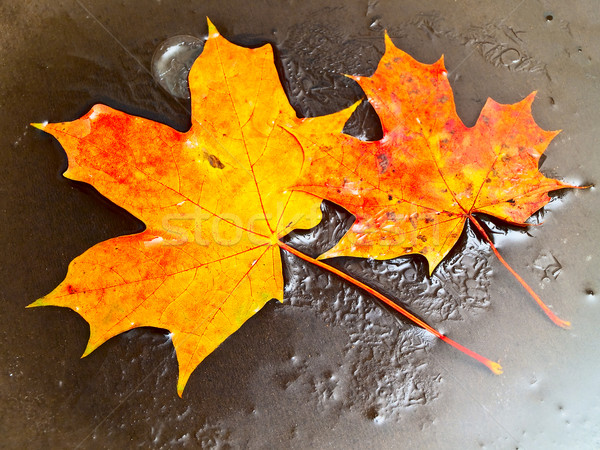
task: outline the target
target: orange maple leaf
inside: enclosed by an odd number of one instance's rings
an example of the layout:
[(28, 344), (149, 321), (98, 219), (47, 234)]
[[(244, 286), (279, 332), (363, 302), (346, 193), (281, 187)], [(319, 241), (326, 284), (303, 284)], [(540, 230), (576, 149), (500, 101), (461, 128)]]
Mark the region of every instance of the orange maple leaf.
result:
[[(192, 124), (189, 131), (182, 133), (156, 122), (122, 113), (103, 105), (96, 105), (83, 117), (72, 122), (34, 125), (56, 137), (67, 152), (69, 164), (65, 177), (93, 184), (98, 191), (142, 220), (147, 228), (140, 234), (118, 237), (98, 244), (71, 262), (65, 280), (52, 292), (29, 306), (62, 306), (72, 308), (90, 323), (90, 337), (84, 356), (115, 335), (136, 327), (151, 326), (170, 330), (180, 369), (177, 390), (180, 396), (191, 373), (204, 358), (272, 298), (282, 299), (283, 282), (279, 239), (293, 229), (314, 227), (320, 220), (320, 199), (289, 189), (296, 183), (304, 161), (303, 150), (296, 139), (280, 125), (297, 118), (281, 86), (274, 64), (271, 45), (250, 49), (238, 47), (225, 40), (209, 21), (209, 36), (202, 53), (192, 67), (189, 78), (192, 102)], [(340, 132), (351, 111), (306, 121), (329, 133)]]
[(506, 264), (473, 214), (479, 213), (491, 215), (513, 224), (527, 226), (526, 220), (550, 200), (547, 192), (573, 186), (544, 176), (538, 169), (539, 158), (558, 131), (545, 131), (538, 126), (530, 113), (535, 92), (514, 105), (502, 105), (488, 99), (475, 126), (467, 128), (456, 113), (453, 95), (442, 59), (431, 65), (420, 63), (395, 46), (386, 33), (386, 50), (374, 74), (369, 77), (352, 77), (360, 84), (380, 118), (384, 135), (380, 141), (365, 142), (351, 136), (336, 134), (326, 136), (311, 123), (296, 122), (290, 129), (301, 141), (311, 158), (296, 189), (337, 203), (355, 215), (356, 219), (351, 228), (334, 247), (318, 258), (349, 256), (388, 259), (408, 254), (421, 254), (428, 260), (430, 274), (457, 242), (467, 220), (471, 221), (484, 235), (500, 259), (527, 289), (553, 321), (562, 327), (569, 324), (555, 316), (520, 277)]

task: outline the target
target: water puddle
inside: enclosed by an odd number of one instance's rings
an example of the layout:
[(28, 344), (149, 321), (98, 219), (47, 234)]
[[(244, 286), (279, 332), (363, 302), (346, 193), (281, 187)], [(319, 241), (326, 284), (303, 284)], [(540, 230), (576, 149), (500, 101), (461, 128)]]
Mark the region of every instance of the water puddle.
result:
[(183, 99), (190, 99), (190, 94), (188, 80), (188, 76), (193, 63), (202, 52), (205, 40), (203, 39), (188, 35), (178, 35), (167, 39), (157, 47), (152, 58), (151, 71), (154, 78), (158, 83), (162, 87), (168, 92), (175, 97)]

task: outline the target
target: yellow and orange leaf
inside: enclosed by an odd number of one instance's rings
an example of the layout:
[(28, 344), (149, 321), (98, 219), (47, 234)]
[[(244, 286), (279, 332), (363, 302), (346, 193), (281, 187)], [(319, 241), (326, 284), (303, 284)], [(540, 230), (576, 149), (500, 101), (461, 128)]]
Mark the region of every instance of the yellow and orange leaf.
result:
[[(320, 257), (350, 256), (388, 259), (408, 254), (421, 254), (428, 260), (430, 274), (456, 243), (468, 219), (483, 231), (473, 215), (479, 213), (487, 214), (516, 225), (527, 225), (525, 221), (550, 200), (548, 192), (573, 186), (545, 177), (538, 169), (540, 156), (558, 132), (542, 130), (530, 114), (535, 92), (514, 105), (502, 105), (488, 99), (475, 126), (466, 128), (458, 116), (443, 60), (430, 65), (420, 63), (394, 45), (386, 33), (386, 51), (373, 75), (369, 77), (352, 77), (360, 84), (380, 118), (384, 137), (376, 142), (365, 142), (351, 136), (335, 133), (328, 136), (314, 123), (297, 120), (290, 128), (311, 156), (311, 164), (305, 166), (303, 176), (295, 189), (335, 202), (354, 214), (356, 219), (351, 228), (335, 246)], [(559, 325), (569, 325), (555, 317), (523, 281), (515, 274), (550, 317)]]
[[(97, 244), (70, 263), (66, 279), (53, 291), (30, 306), (54, 305), (72, 308), (90, 323), (90, 337), (84, 356), (115, 335), (136, 327), (151, 326), (170, 330), (180, 369), (177, 390), (180, 396), (191, 373), (204, 358), (272, 298), (282, 299), (283, 282), (278, 239), (294, 228), (310, 228), (320, 221), (319, 198), (289, 189), (298, 182), (304, 162), (304, 152), (296, 138), (280, 125), (294, 120), (296, 116), (282, 88), (274, 65), (272, 48), (268, 45), (254, 49), (241, 48), (226, 41), (209, 22), (209, 36), (202, 53), (191, 69), (189, 80), (192, 102), (192, 125), (188, 132), (182, 133), (147, 119), (131, 116), (103, 105), (96, 105), (83, 117), (72, 122), (34, 125), (51, 134), (61, 143), (68, 155), (66, 177), (92, 184), (99, 192), (143, 221), (147, 228), (140, 234), (119, 237)], [(340, 132), (351, 111), (345, 111), (332, 116), (308, 120), (329, 133)]]

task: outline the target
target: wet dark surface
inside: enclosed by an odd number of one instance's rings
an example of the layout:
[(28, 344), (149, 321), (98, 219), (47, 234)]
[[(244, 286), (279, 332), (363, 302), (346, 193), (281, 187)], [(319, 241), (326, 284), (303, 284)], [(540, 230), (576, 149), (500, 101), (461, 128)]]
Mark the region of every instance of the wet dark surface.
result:
[[(597, 324), (600, 318), (598, 269), (599, 203), (596, 188), (559, 194), (534, 220), (544, 225), (521, 231), (488, 222), (506, 259), (560, 315), (574, 322), (569, 332), (555, 328), (470, 229), (447, 259), (428, 279), (422, 258), (404, 258), (386, 262), (340, 259), (332, 263), (402, 301), (454, 339), (504, 364), (504, 376), (494, 376), (451, 348), (401, 320), (356, 289), (290, 256), (285, 256), (287, 284), (284, 304), (273, 301), (202, 363), (191, 377), (182, 400), (176, 394), (177, 363), (166, 330), (138, 329), (113, 338), (83, 360), (88, 324), (67, 308), (24, 308), (63, 280), (69, 261), (99, 241), (139, 230), (142, 224), (83, 184), (63, 179), (67, 156), (53, 139), (28, 126), (28, 122), (72, 120), (98, 101), (184, 130), (189, 126), (188, 99), (153, 77), (153, 55), (162, 42), (175, 36), (205, 37), (208, 15), (225, 37), (240, 45), (275, 44), (277, 64), (290, 100), (301, 116), (331, 113), (362, 98), (361, 89), (343, 73), (370, 75), (383, 51), (383, 29), (387, 29), (397, 45), (421, 61), (431, 63), (444, 54), (460, 117), (472, 126), (487, 96), (501, 102), (515, 102), (537, 89), (533, 115), (544, 129), (563, 129), (547, 150), (542, 172), (576, 184), (596, 184), (599, 171), (600, 13), (595, 0), (567, 4), (557, 1), (509, 1), (484, 5), (477, 1), (193, 2), (52, 1), (29, 2), (2, 0), (0, 7), (0, 177), (2, 222), (0, 384), (0, 446), (7, 448), (147, 448), (247, 446), (253, 448), (598, 448), (600, 444)], [(318, 230), (289, 238), (308, 253), (332, 244), (350, 222), (348, 214), (326, 204), (327, 222)], [(373, 140), (380, 132), (373, 110), (364, 104), (346, 127), (348, 132)]]

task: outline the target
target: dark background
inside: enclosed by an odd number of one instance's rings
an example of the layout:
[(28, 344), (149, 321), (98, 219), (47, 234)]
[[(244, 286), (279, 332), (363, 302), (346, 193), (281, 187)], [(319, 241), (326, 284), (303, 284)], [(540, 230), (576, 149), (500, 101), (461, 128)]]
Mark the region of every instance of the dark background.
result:
[[(0, 4), (0, 177), (1, 227), (0, 330), (0, 446), (7, 448), (159, 448), (233, 446), (292, 448), (596, 448), (600, 446), (597, 324), (600, 317), (598, 294), (599, 202), (596, 189), (561, 193), (532, 221), (544, 224), (525, 232), (491, 224), (497, 245), (508, 261), (561, 316), (574, 322), (569, 332), (553, 326), (471, 230), (429, 279), (421, 258), (402, 258), (389, 262), (338, 260), (337, 265), (406, 303), (454, 339), (502, 363), (506, 374), (496, 377), (451, 348), (404, 323), (353, 288), (288, 256), (285, 303), (271, 302), (199, 366), (190, 379), (182, 400), (176, 394), (177, 361), (165, 330), (138, 329), (113, 338), (83, 360), (79, 358), (89, 336), (87, 322), (65, 308), (24, 308), (50, 291), (64, 278), (69, 262), (98, 241), (140, 230), (141, 223), (85, 185), (62, 178), (67, 156), (52, 138), (28, 126), (29, 122), (73, 120), (99, 102), (185, 130), (189, 125), (188, 103), (171, 95), (154, 80), (151, 63), (154, 51), (165, 39), (178, 35), (205, 36), (208, 15), (225, 37), (242, 46), (275, 45), (276, 61), (290, 100), (300, 115), (328, 114), (361, 98), (361, 89), (342, 73), (370, 75), (383, 51), (383, 29), (387, 29), (396, 44), (419, 60), (430, 64), (444, 54), (459, 114), (467, 125), (473, 125), (487, 97), (510, 104), (537, 90), (533, 114), (543, 128), (564, 130), (549, 146), (541, 170), (547, 175), (580, 185), (596, 183), (600, 166), (598, 143), (600, 86), (600, 11), (595, 0), (573, 2), (522, 0), (497, 2), (463, 1), (170, 1), (2, 0)], [(327, 223), (314, 233), (294, 238), (296, 245), (312, 250), (340, 236), (350, 217), (342, 211), (327, 205)], [(377, 122), (366, 104), (348, 126), (349, 133), (377, 137)]]

